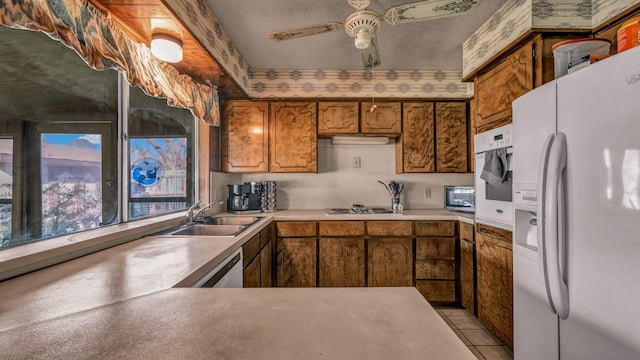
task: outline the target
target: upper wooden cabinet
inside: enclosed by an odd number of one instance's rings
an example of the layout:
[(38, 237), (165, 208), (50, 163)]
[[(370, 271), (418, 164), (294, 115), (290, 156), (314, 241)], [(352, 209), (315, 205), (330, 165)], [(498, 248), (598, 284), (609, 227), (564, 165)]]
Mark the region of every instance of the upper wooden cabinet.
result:
[(476, 103), (475, 127), (479, 128), (498, 120), (509, 118), (512, 113), (511, 102), (534, 88), (534, 40), (526, 43), (504, 59), (491, 70), (476, 78), (474, 82), (474, 96)]
[(402, 172), (435, 172), (434, 129), (434, 102), (419, 102), (417, 103), (405, 103), (403, 107), (403, 138), (396, 143), (402, 146), (397, 151), (402, 153), (402, 159), (397, 159), (397, 165), (402, 165)]
[(396, 142), (396, 172), (468, 172), (468, 143), (466, 102), (445, 102), (441, 103), (425, 102), (403, 103), (403, 130), (401, 138)]
[(485, 68), (490, 70), (482, 70), (482, 74), (476, 77), (474, 81), (474, 99), (475, 105), (472, 109), (473, 133), (480, 133), (506, 124), (511, 123), (512, 109), (511, 105), (513, 101), (525, 93), (554, 79), (554, 64), (552, 46), (557, 43), (575, 37), (584, 37), (588, 35), (583, 32), (575, 34), (568, 33), (558, 34), (549, 33), (537, 34), (520, 45), (516, 45), (515, 50), (511, 51), (508, 55), (495, 63), (489, 64)]
[(348, 135), (359, 133), (359, 102), (318, 102), (318, 136), (324, 136), (344, 134)]
[(269, 142), (270, 172), (317, 172), (317, 133), (316, 104), (312, 102), (283, 102), (271, 104), (270, 143)]
[(374, 113), (369, 111), (372, 104), (368, 102), (360, 104), (361, 112), (361, 133), (366, 134), (377, 134), (396, 135), (400, 134), (402, 130), (401, 111), (401, 102), (383, 102), (377, 103), (377, 108)]
[(436, 137), (436, 168), (437, 172), (468, 172), (468, 153), (466, 103), (436, 103), (435, 119)]
[(267, 172), (269, 168), (269, 159), (268, 155), (269, 143), (268, 131), (269, 109), (269, 104), (265, 102), (242, 101), (223, 102), (221, 123), (222, 129), (222, 172)]

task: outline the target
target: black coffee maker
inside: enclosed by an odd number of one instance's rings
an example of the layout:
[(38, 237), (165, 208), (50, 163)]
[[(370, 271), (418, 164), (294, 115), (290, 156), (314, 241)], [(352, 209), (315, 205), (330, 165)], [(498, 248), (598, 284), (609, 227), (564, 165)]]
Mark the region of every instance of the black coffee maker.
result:
[(261, 205), (262, 187), (260, 183), (254, 182), (246, 182), (243, 184), (231, 184), (227, 185), (228, 189), (227, 211), (231, 213), (257, 213), (261, 212)]

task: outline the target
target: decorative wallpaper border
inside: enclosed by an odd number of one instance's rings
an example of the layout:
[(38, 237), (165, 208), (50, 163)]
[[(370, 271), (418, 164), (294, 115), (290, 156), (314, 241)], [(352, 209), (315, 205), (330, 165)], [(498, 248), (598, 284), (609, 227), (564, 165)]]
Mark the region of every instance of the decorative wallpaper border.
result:
[(18, 29), (39, 31), (73, 49), (91, 68), (99, 70), (108, 69), (120, 69), (131, 85), (139, 87), (152, 96), (168, 99), (168, 105), (190, 109), (194, 116), (211, 125), (219, 126), (219, 103), (217, 91), (213, 88), (194, 82), (190, 77), (180, 73), (173, 67), (153, 57), (148, 46), (131, 41), (113, 22), (112, 18), (104, 14), (87, 2), (72, 0), (0, 0), (0, 25)]
[(640, 0), (510, 0), (500, 9), (463, 44), (463, 77), (465, 77), (480, 67), (492, 57), (518, 38), (534, 29), (593, 29), (632, 6), (640, 2)]
[(295, 97), (327, 97), (334, 98), (359, 97), (438, 98), (468, 98), (473, 92), (473, 83), (461, 83), (461, 71), (372, 71), (304, 70), (255, 70), (251, 72), (252, 93), (253, 97), (266, 98)]

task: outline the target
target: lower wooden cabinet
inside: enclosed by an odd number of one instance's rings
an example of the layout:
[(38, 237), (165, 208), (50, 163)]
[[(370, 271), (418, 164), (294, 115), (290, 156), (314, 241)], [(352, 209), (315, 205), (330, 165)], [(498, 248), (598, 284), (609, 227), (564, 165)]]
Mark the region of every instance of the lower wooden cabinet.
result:
[(317, 286), (317, 235), (315, 222), (277, 222), (276, 270), (276, 282), (278, 287), (313, 287)]
[(261, 265), (260, 256), (258, 256), (250, 261), (244, 268), (243, 273), (243, 288), (256, 288), (261, 286), (261, 274), (260, 269)]
[(447, 303), (451, 302), (455, 300), (455, 295), (451, 296), (455, 293), (455, 281), (437, 280), (416, 280), (416, 288), (428, 301), (438, 303)]
[(471, 224), (460, 222), (460, 268), (459, 272), (461, 293), (461, 303), (468, 311), (477, 315), (476, 306), (476, 270), (475, 253), (474, 230), (474, 226)]
[(327, 221), (319, 223), (319, 286), (324, 287), (361, 287), (366, 286), (365, 275), (365, 240), (364, 221)]
[(365, 242), (363, 237), (358, 238), (344, 237), (322, 237), (319, 241), (319, 286), (324, 287), (362, 287), (366, 285), (365, 280)]
[(413, 250), (411, 237), (373, 237), (368, 239), (368, 276), (367, 285), (371, 287), (392, 287), (413, 286)]
[(373, 287), (413, 286), (413, 221), (366, 221), (366, 232), (368, 236), (367, 253), (367, 285)]
[(455, 236), (456, 222), (452, 221), (415, 221), (415, 228), (416, 242), (415, 265), (416, 287), (428, 301), (438, 303), (454, 303), (456, 299), (456, 240)]
[(490, 331), (513, 348), (513, 276), (512, 233), (508, 231), (477, 223), (475, 232), (477, 263), (477, 304), (478, 318)]
[(276, 259), (277, 257), (277, 287), (316, 287), (317, 242), (317, 238), (278, 238)]
[(273, 245), (275, 242), (274, 233), (275, 235), (275, 224), (270, 224), (258, 234), (243, 245), (243, 285), (245, 288), (266, 287), (273, 287)]

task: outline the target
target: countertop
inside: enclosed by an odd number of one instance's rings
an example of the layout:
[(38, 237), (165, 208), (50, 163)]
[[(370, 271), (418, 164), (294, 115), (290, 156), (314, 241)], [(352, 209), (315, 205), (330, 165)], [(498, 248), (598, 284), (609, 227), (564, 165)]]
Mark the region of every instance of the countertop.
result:
[(20, 327), (0, 333), (0, 343), (13, 345), (3, 347), (3, 358), (8, 359), (106, 359), (385, 359), (440, 359), (444, 360), (475, 359), (475, 357), (414, 288), (334, 288), (270, 289), (171, 289), (43, 322), (35, 326)]
[[(48, 348), (70, 354), (82, 348), (99, 357), (120, 357), (104, 351), (116, 351), (115, 346), (128, 350), (127, 355), (158, 348), (168, 349), (159, 345), (192, 328), (219, 331), (217, 323), (235, 313), (243, 325), (262, 323), (242, 315), (256, 306), (263, 311), (262, 320), (280, 324), (274, 317), (288, 312), (276, 304), (282, 302), (291, 308), (290, 328), (280, 329), (285, 335), (294, 331), (299, 321), (317, 324), (310, 328), (314, 344), (324, 344), (323, 337), (328, 339), (322, 354), (331, 354), (331, 342), (338, 353), (346, 350), (346, 346), (333, 337), (337, 328), (347, 330), (349, 326), (312, 317), (317, 307), (337, 300), (354, 308), (333, 316), (347, 321), (351, 316), (365, 328), (373, 326), (371, 314), (356, 312), (357, 308), (367, 309), (370, 301), (385, 303), (398, 297), (389, 295), (395, 291), (418, 308), (415, 314), (410, 311), (402, 315), (404, 303), (381, 305), (376, 316), (431, 317), (432, 308), (414, 288), (384, 290), (377, 288), (347, 289), (309, 289), (305, 292), (298, 289), (206, 289), (170, 288), (189, 286), (256, 234), (272, 221), (293, 220), (460, 220), (473, 222), (473, 216), (442, 210), (407, 210), (403, 215), (383, 214), (350, 214), (326, 215), (324, 210), (287, 210), (259, 215), (264, 218), (236, 237), (194, 237), (150, 236), (15, 278), (0, 282), (0, 343), (25, 344), (15, 349), (14, 356), (45, 354)], [(230, 351), (245, 346), (256, 351), (252, 344), (270, 344), (263, 339), (272, 339), (272, 324), (258, 324), (263, 338), (240, 337), (222, 347)], [(172, 345), (188, 354), (187, 347), (212, 350), (209, 343), (203, 344), (204, 337), (194, 336), (179, 340), (191, 345)], [(414, 326), (427, 326), (434, 321), (440, 325), (435, 326), (457, 343), (458, 339), (436, 314), (437, 320), (419, 321)], [(16, 342), (12, 340), (29, 334), (38, 342)], [(303, 351), (301, 347), (293, 348), (289, 340), (281, 339), (280, 343), (292, 348), (282, 351)], [(143, 319), (154, 319), (162, 324), (163, 331), (156, 334), (158, 326)], [(419, 336), (411, 346), (422, 348), (425, 339)], [(121, 315), (133, 309), (139, 310), (140, 315)], [(400, 324), (394, 324), (393, 333), (403, 331)], [(266, 358), (287, 358), (266, 352)], [(460, 357), (441, 357), (445, 359), (464, 358), (467, 354), (462, 350)], [(64, 341), (64, 335), (82, 341)], [(230, 327), (239, 333), (250, 330)], [(141, 336), (125, 336), (130, 331)], [(233, 333), (226, 333), (223, 338), (230, 339)], [(294, 353), (287, 353), (294, 358), (302, 358)], [(365, 335), (360, 341), (374, 339)], [(216, 304), (212, 310), (207, 307), (209, 303)], [(105, 338), (106, 345), (95, 340)], [(225, 358), (248, 358), (229, 355)], [(194, 358), (211, 356), (194, 354)], [(383, 358), (367, 354), (366, 358)], [(93, 331), (82, 332), (82, 326)], [(305, 356), (313, 358), (313, 354), (304, 352)], [(337, 356), (333, 358), (354, 358), (349, 356)], [(31, 353), (31, 348), (43, 351)], [(386, 332), (380, 328), (380, 336)]]

